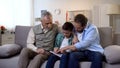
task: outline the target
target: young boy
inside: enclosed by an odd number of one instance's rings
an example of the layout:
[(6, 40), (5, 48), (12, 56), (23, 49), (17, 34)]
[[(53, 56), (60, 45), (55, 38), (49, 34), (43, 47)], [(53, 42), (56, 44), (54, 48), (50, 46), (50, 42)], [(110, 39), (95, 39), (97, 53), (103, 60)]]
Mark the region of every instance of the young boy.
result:
[[(72, 23), (70, 22), (65, 22), (62, 27), (62, 33), (59, 33), (56, 38), (55, 43), (54, 52), (58, 54), (61, 52), (59, 51), (61, 47), (62, 48), (72, 44), (73, 35), (73, 31), (72, 33), (74, 27)], [(53, 54), (51, 54), (49, 58), (47, 63), (46, 68), (54, 68), (54, 65), (57, 60), (60, 60), (60, 68), (67, 68), (67, 63), (68, 65), (67, 61), (68, 63), (68, 54), (70, 53), (67, 53), (71, 51), (70, 50), (66, 50), (66, 53), (63, 53), (61, 57), (59, 57)]]

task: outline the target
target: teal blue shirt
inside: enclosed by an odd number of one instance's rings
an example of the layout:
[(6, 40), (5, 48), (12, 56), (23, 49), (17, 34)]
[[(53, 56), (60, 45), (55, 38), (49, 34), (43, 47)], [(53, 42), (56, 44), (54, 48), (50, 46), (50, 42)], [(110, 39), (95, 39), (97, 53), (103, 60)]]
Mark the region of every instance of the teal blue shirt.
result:
[[(60, 33), (56, 36), (55, 43), (54, 47), (56, 47), (60, 48), (61, 45), (63, 40), (65, 37), (62, 33)], [(73, 35), (71, 35), (68, 41), (68, 44), (71, 45), (72, 45), (72, 43)]]

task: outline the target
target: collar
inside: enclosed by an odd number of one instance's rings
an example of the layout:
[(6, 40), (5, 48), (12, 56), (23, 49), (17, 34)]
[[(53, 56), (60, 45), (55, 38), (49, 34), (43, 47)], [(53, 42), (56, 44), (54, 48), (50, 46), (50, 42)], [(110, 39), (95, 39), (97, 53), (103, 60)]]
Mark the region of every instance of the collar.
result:
[(48, 29), (44, 29), (42, 24), (40, 24), (41, 28), (44, 33), (47, 33), (48, 31)]
[[(73, 36), (72, 33), (71, 36), (67, 39), (72, 40)], [(62, 33), (62, 37), (60, 37), (64, 39), (65, 37)]]
[(43, 27), (42, 22), (40, 25), (43, 30)]
[(87, 24), (84, 30), (85, 30), (85, 31), (89, 28), (90, 24), (88, 21)]

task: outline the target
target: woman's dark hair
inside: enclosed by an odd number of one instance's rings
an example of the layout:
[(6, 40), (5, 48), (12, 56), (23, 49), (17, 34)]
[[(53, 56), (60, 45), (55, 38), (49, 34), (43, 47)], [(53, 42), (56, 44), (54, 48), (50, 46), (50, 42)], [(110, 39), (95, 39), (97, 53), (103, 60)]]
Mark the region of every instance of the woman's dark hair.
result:
[(79, 14), (75, 16), (74, 21), (74, 22), (82, 24), (80, 25), (82, 26), (86, 26), (88, 20), (83, 14)]
[(63, 30), (73, 31), (74, 26), (73, 25), (71, 22), (65, 22), (62, 27)]

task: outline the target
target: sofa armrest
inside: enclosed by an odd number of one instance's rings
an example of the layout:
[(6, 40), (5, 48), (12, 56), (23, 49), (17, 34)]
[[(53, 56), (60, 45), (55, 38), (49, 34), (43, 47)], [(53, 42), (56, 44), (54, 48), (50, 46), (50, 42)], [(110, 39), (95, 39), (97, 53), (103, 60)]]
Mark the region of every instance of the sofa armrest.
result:
[(111, 64), (118, 63), (120, 62), (120, 46), (118, 45), (113, 45), (106, 47), (104, 51), (104, 54), (107, 62)]

